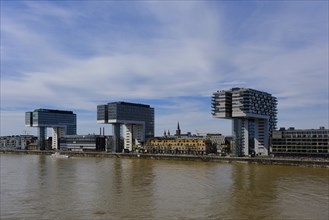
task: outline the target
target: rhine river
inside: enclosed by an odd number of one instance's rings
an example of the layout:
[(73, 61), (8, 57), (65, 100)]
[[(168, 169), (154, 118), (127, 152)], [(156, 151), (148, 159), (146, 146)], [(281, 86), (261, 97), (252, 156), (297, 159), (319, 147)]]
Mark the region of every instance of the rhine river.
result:
[(271, 165), (258, 165), (231, 163), (191, 162), (187, 161), (166, 161), (135, 159), (97, 158), (71, 158), (67, 159), (53, 158), (43, 155), (9, 155), (1, 154), (0, 158), (1, 166), (1, 193), (0, 197), (1, 213), (0, 219), (230, 219), (234, 220), (238, 219), (303, 220), (329, 220), (329, 168), (318, 168)]

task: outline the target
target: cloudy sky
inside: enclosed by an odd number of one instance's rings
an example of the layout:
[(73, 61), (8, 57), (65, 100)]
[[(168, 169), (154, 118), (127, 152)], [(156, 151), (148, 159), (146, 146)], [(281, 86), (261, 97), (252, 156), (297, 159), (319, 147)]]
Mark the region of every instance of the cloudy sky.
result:
[[(96, 105), (117, 101), (124, 101), (148, 104), (155, 108), (155, 123), (156, 135), (162, 135), (164, 130), (169, 130), (174, 134), (178, 120), (184, 133), (189, 131), (193, 133), (218, 132), (231, 135), (231, 124), (229, 120), (213, 118), (211, 114), (211, 96), (214, 91), (236, 87), (246, 87), (268, 92), (278, 97), (278, 127), (315, 128), (328, 125), (328, 1), (119, 1), (1, 1), (1, 135), (23, 134), (25, 129), (29, 134), (36, 134), (36, 129), (24, 127), (24, 112), (40, 108), (71, 110), (78, 114), (78, 134), (98, 133), (100, 127), (104, 126), (96, 123)], [(111, 132), (110, 126), (105, 125), (107, 134)]]

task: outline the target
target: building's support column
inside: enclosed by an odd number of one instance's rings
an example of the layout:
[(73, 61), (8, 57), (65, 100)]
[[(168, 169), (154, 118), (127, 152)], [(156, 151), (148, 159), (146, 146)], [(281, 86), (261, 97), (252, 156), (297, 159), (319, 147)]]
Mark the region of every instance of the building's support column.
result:
[(59, 137), (58, 133), (58, 129), (57, 127), (53, 127), (52, 130), (52, 149), (58, 149), (58, 135)]
[(241, 146), (242, 150), (241, 148), (242, 156), (250, 155), (249, 154), (249, 128), (248, 119), (242, 119), (242, 141)]
[(257, 140), (257, 144), (255, 147), (255, 153), (259, 155), (268, 155), (269, 141), (269, 120), (267, 119), (258, 119), (256, 125), (256, 130), (257, 136), (254, 138)]
[(129, 149), (129, 151), (132, 151), (133, 139), (133, 124), (125, 124), (123, 125), (124, 135), (124, 147), (125, 149)]
[(232, 121), (232, 133), (233, 151), (233, 155), (236, 156), (240, 156), (241, 154), (241, 121), (240, 119), (234, 118)]
[(259, 129), (259, 123), (260, 119), (255, 119), (255, 129), (254, 127), (255, 131), (254, 144), (254, 151), (256, 155), (259, 154), (259, 147), (263, 144), (261, 144), (259, 139), (262, 134), (258, 133), (260, 132)]
[(269, 119), (265, 119), (264, 122), (264, 148), (265, 152), (264, 150), (264, 155), (269, 155), (270, 141), (270, 123)]
[(52, 136), (52, 148), (55, 149), (59, 149), (59, 138), (65, 135), (65, 128), (61, 127), (53, 127)]
[(46, 127), (38, 127), (38, 146), (39, 150), (45, 150), (46, 144)]
[(133, 144), (137, 146), (141, 144), (143, 142), (145, 142), (145, 126), (142, 124), (137, 124), (133, 126), (133, 138), (134, 142)]
[(248, 119), (247, 119), (236, 118), (232, 120), (233, 124), (232, 127), (233, 133), (232, 131), (233, 145), (233, 152), (234, 156), (242, 156), (249, 155), (249, 132)]
[(145, 141), (145, 126), (142, 124), (125, 124), (123, 125), (124, 133), (124, 147), (125, 149), (129, 149), (129, 151), (132, 151), (134, 146), (138, 146), (139, 145), (143, 142)]
[(113, 125), (112, 123), (113, 137), (113, 151), (116, 152), (122, 152), (122, 147), (120, 143), (120, 124), (118, 123), (114, 123)]
[(264, 131), (263, 129), (264, 133), (264, 140), (263, 144), (264, 148), (264, 153), (263, 151), (262, 155), (268, 155), (269, 153), (269, 121), (270, 120), (267, 119), (263, 120), (264, 124)]

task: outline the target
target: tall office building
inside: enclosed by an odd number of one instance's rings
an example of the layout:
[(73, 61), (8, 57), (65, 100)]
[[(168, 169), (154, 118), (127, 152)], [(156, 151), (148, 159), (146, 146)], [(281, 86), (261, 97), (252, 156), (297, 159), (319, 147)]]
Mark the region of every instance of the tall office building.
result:
[(232, 131), (234, 150), (235, 155), (238, 156), (248, 155), (253, 153), (260, 155), (268, 155), (269, 142), (269, 138), (273, 130), (275, 130), (277, 119), (277, 99), (268, 93), (246, 88), (231, 88), (233, 89), (214, 92), (212, 98), (212, 115), (217, 118), (232, 119)]
[(39, 149), (45, 149), (46, 130), (49, 126), (53, 129), (52, 136), (52, 148), (57, 149), (59, 145), (58, 141), (61, 136), (66, 135), (76, 135), (76, 115), (71, 111), (56, 110), (44, 109), (37, 109), (32, 112), (25, 112), (25, 125), (29, 127), (38, 127), (38, 145)]
[[(146, 138), (150, 138), (154, 137), (154, 108), (152, 108), (148, 105), (124, 102), (113, 102), (106, 105), (97, 105), (97, 123), (112, 124), (113, 128), (113, 136), (114, 152), (121, 152), (122, 148), (132, 150), (133, 146), (137, 146), (140, 144), (144, 143)], [(120, 128), (122, 128), (124, 139), (123, 147), (120, 142)]]

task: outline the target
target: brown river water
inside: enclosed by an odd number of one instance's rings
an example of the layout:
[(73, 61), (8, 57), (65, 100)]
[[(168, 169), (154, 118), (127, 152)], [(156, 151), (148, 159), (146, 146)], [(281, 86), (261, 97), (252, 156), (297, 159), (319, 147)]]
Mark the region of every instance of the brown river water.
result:
[(165, 161), (138, 159), (92, 158), (53, 158), (43, 155), (8, 155), (0, 154), (1, 170), (0, 219), (174, 219), (234, 219), (323, 220), (329, 220), (329, 168), (298, 167), (273, 165), (258, 165), (231, 163), (197, 162), (181, 161)]

